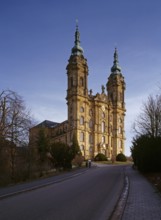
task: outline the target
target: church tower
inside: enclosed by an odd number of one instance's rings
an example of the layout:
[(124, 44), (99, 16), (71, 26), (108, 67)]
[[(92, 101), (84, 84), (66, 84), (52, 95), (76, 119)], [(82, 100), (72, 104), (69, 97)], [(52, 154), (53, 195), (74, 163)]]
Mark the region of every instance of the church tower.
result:
[(76, 25), (74, 45), (71, 52), (66, 69), (67, 71), (67, 93), (66, 97), (67, 105), (67, 120), (61, 123), (46, 121), (43, 122), (33, 128), (30, 136), (36, 136), (36, 132), (44, 126), (46, 130), (46, 133), (50, 138), (51, 143), (56, 142), (62, 142), (70, 146), (73, 144), (73, 137), (77, 139), (81, 152), (85, 159), (93, 159), (100, 153), (105, 155), (109, 159), (115, 159), (118, 153), (124, 153), (125, 140), (124, 127), (124, 121), (126, 109), (125, 108), (124, 94), (125, 90), (125, 83), (118, 60), (118, 53), (116, 48), (114, 52), (114, 59), (110, 74), (107, 81), (105, 79), (106, 87), (99, 85), (102, 90), (100, 93), (93, 94), (92, 89), (88, 90), (88, 68), (87, 61), (84, 55), (83, 49), (80, 44), (80, 35), (78, 25)]
[[(68, 127), (67, 142), (70, 146), (72, 144), (73, 136), (74, 135), (76, 135), (77, 140), (79, 141), (80, 139), (85, 140), (85, 135), (84, 131), (86, 130), (85, 119), (86, 104), (84, 103), (87, 103), (88, 95), (88, 71), (87, 60), (84, 58), (82, 46), (81, 48), (80, 43), (80, 34), (78, 29), (78, 25), (76, 25), (75, 38), (74, 46), (71, 51), (71, 55), (68, 61), (68, 64), (66, 68), (67, 72), (67, 79), (68, 83), (67, 88), (67, 94), (66, 101), (67, 99), (68, 117)], [(83, 132), (80, 131), (82, 130)]]
[(108, 79), (108, 81), (106, 85), (107, 89), (108, 97), (110, 104), (111, 102), (112, 108), (112, 117), (113, 135), (111, 143), (112, 151), (113, 151), (112, 154), (115, 155), (116, 155), (121, 152), (124, 153), (124, 143), (125, 139), (124, 124), (124, 119), (126, 110), (125, 107), (124, 95), (125, 89), (125, 83), (123, 75), (122, 76), (120, 65), (119, 67), (118, 54), (116, 47), (115, 49), (114, 56), (114, 60), (113, 65), (111, 69), (111, 73)]

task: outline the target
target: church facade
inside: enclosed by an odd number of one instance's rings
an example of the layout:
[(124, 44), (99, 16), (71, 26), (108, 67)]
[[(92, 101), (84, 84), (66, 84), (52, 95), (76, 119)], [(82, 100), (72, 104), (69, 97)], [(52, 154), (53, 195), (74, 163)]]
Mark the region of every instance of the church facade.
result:
[(67, 72), (67, 94), (66, 98), (67, 102), (68, 119), (61, 123), (52, 122), (47, 120), (34, 127), (30, 131), (30, 139), (31, 141), (35, 139), (39, 129), (43, 128), (47, 137), (49, 138), (50, 142), (55, 142), (57, 141), (66, 143), (70, 146), (72, 143), (73, 135), (76, 135), (82, 154), (86, 159), (92, 159), (99, 153), (104, 153), (108, 159), (115, 158), (118, 153), (124, 153), (125, 141), (124, 121), (126, 113), (124, 96), (125, 90), (125, 83), (118, 60), (118, 53), (116, 48), (114, 52), (114, 59), (110, 74), (108, 77), (106, 85), (102, 85), (102, 92), (94, 95), (92, 91), (88, 89), (88, 66), (86, 58), (84, 56), (82, 47), (80, 45), (80, 34), (77, 26), (76, 26), (74, 47), (72, 48), (70, 57), (66, 68)]

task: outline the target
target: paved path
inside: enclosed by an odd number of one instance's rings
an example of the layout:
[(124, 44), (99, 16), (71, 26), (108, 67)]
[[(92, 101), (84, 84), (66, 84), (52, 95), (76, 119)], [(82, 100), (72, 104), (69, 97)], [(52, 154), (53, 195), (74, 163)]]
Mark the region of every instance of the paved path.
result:
[(127, 167), (125, 172), (129, 179), (129, 192), (126, 204), (122, 218), (122, 220), (161, 220), (161, 194), (145, 179), (138, 171), (131, 168), (132, 167)]
[[(125, 169), (125, 173), (128, 178), (128, 191), (129, 191), (124, 211), (121, 220), (161, 220), (161, 194), (159, 194), (157, 190), (153, 187), (151, 183), (149, 183), (137, 170), (133, 170), (131, 166), (127, 166)], [(35, 182), (17, 185), (12, 187), (0, 188), (0, 199), (11, 195), (15, 193), (23, 192), (24, 188), (20, 188), (20, 186), (24, 186), (26, 191), (26, 185), (28, 185), (29, 190), (31, 190), (35, 188), (35, 183), (37, 187), (37, 181), (33, 181)], [(40, 180), (42, 186), (38, 186), (40, 187), (46, 185), (51, 184), (62, 181), (67, 178), (71, 178), (84, 172), (88, 171), (88, 167), (79, 171), (78, 170), (73, 172), (62, 175), (49, 178), (50, 182), (46, 183), (46, 179)], [(97, 167), (103, 167), (108, 165), (99, 165), (94, 163), (93, 166), (94, 167), (97, 165)], [(110, 219), (114, 220), (120, 220), (116, 216), (118, 213), (115, 214), (113, 218)], [(119, 209), (119, 214), (120, 214), (120, 210)], [(122, 213), (123, 209), (121, 212)]]

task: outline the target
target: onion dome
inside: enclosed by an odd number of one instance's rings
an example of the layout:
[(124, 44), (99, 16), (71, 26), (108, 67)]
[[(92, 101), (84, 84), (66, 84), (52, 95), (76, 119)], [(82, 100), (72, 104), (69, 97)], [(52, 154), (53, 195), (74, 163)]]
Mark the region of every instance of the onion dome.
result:
[(73, 48), (72, 49), (72, 55), (83, 55), (83, 49), (80, 45), (80, 34), (78, 28), (78, 24), (76, 25), (75, 40), (75, 44)]
[(113, 65), (111, 69), (111, 72), (114, 73), (120, 73), (121, 71), (121, 67), (119, 66), (118, 55), (117, 48), (115, 48), (114, 57)]

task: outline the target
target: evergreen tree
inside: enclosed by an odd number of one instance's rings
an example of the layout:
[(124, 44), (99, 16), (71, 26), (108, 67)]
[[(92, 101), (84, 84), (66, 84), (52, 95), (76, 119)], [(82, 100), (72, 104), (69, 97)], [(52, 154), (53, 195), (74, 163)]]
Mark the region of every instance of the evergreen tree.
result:
[(64, 170), (66, 169), (70, 169), (72, 168), (72, 164), (71, 163), (73, 158), (70, 150), (69, 146), (63, 143), (59, 142), (56, 142), (52, 144), (51, 145), (49, 150), (52, 157), (51, 160), (55, 168), (63, 168)]
[(38, 137), (37, 141), (38, 151), (40, 158), (39, 158), (42, 163), (44, 160), (45, 160), (47, 151), (48, 151), (48, 140), (46, 136), (45, 137), (45, 133), (44, 129), (40, 129), (39, 134), (38, 132)]
[(73, 135), (73, 139), (71, 147), (70, 146), (71, 156), (74, 158), (72, 158), (73, 160), (76, 155), (81, 155), (81, 153), (77, 138), (75, 134)]

